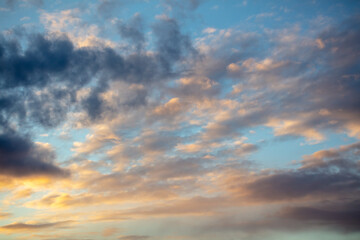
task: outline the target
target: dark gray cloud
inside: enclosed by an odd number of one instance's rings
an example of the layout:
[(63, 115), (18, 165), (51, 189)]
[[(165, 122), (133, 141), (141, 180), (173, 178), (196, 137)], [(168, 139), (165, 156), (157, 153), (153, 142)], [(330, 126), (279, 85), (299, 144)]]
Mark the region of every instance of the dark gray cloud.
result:
[(341, 209), (328, 209), (320, 208), (313, 206), (315, 207), (288, 207), (284, 208), (279, 211), (266, 214), (259, 219), (245, 220), (242, 214), (229, 213), (215, 218), (206, 223), (200, 228), (204, 231), (217, 232), (238, 231), (239, 232), (248, 234), (247, 239), (263, 239), (255, 237), (256, 236), (265, 234), (268, 235), (275, 231), (280, 231), (293, 234), (298, 232), (319, 231), (331, 232), (332, 235), (338, 235), (341, 240), (343, 237), (344, 232), (351, 234), (359, 232), (359, 215), (358, 206), (351, 206), (351, 210)]
[(312, 224), (321, 225), (326, 225), (326, 226), (338, 228), (345, 231), (360, 231), (360, 200), (355, 200), (357, 201), (334, 203), (334, 202), (318, 204), (314, 204), (314, 206), (304, 206), (288, 207), (283, 209), (279, 215), (281, 217), (287, 219), (291, 219), (295, 220), (300, 221), (304, 224), (314, 225)]
[(94, 120), (101, 117), (101, 114), (105, 111), (104, 107), (105, 108), (104, 103), (100, 96), (105, 90), (106, 92), (107, 87), (106, 83), (99, 84), (102, 84), (97, 86), (93, 88), (92, 89), (90, 95), (81, 103), (88, 114), (91, 120)]
[[(130, 83), (140, 83), (146, 85), (161, 81), (175, 74), (173, 66), (180, 60), (186, 58), (193, 49), (189, 38), (181, 33), (177, 21), (170, 19), (158, 21), (154, 27), (154, 31), (157, 41), (157, 51), (152, 56), (141, 52), (123, 56), (113, 49), (108, 47), (102, 48), (82, 48), (76, 49), (71, 41), (65, 36), (45, 36), (41, 34), (30, 34), (27, 39), (19, 39), (0, 36), (0, 88), (3, 93), (0, 100), (1, 112), (0, 119), (3, 126), (8, 125), (9, 119), (18, 119), (18, 122), (29, 121), (34, 121), (46, 127), (52, 127), (57, 125), (65, 119), (71, 105), (79, 105), (76, 101), (76, 92), (80, 89), (86, 87), (92, 88), (91, 93), (81, 104), (93, 120), (107, 109), (99, 96), (108, 89), (108, 82), (113, 81), (122, 81)], [(144, 41), (140, 18), (135, 16), (127, 25), (120, 25), (122, 35), (134, 40), (134, 38), (139, 39), (139, 44)], [(137, 96), (128, 101), (126, 105), (133, 106), (145, 103), (146, 91), (136, 91)], [(19, 42), (27, 40), (26, 45)]]
[(35, 94), (29, 95), (27, 104), (24, 106), (29, 109), (28, 113), (28, 117), (34, 120), (34, 122), (46, 127), (52, 127), (56, 126), (66, 119), (67, 113), (70, 109), (71, 104), (74, 102), (75, 98), (74, 93), (65, 89), (61, 89), (50, 89), (43, 93), (39, 94)]
[(253, 182), (246, 185), (246, 188), (249, 192), (252, 199), (263, 201), (282, 201), (295, 200), (308, 197), (313, 198), (317, 198), (326, 196), (331, 197), (336, 197), (340, 195), (348, 196), (352, 194), (355, 196), (359, 196), (359, 192), (356, 187), (360, 184), (360, 176), (357, 174), (351, 174), (349, 171), (337, 173), (333, 173), (329, 168), (328, 171), (320, 171), (303, 170), (291, 172), (276, 173), (268, 176), (261, 177)]
[[(241, 179), (239, 177), (238, 190), (234, 190), (233, 184), (230, 190), (240, 199), (247, 200), (252, 202), (271, 203), (282, 203), (280, 210), (269, 215), (271, 220), (267, 218), (262, 221), (257, 221), (249, 223), (239, 222), (226, 223), (225, 226), (231, 228), (236, 226), (240, 229), (246, 228), (256, 231), (267, 229), (280, 229), (285, 228), (297, 230), (306, 229), (310, 226), (314, 228), (332, 228), (337, 230), (352, 231), (359, 231), (360, 198), (359, 183), (360, 185), (359, 142), (334, 149), (322, 150), (310, 155), (306, 155), (303, 160), (299, 162), (302, 165), (296, 169), (291, 169), (279, 170), (271, 172), (267, 171), (251, 177), (247, 176), (250, 180), (244, 179), (245, 183), (241, 183)], [(238, 184), (234, 180), (234, 184)]]
[(229, 178), (226, 182), (226, 186), (238, 203), (245, 202), (265, 204), (269, 207), (269, 212), (260, 219), (245, 221), (241, 215), (231, 214), (218, 219), (206, 227), (206, 229), (217, 231), (235, 230), (252, 233), (257, 233), (275, 229), (287, 231), (300, 231), (312, 229), (317, 230), (359, 232), (360, 196), (359, 186), (360, 182), (360, 165), (359, 158), (360, 142), (335, 148), (322, 150), (309, 155), (305, 155), (298, 168), (285, 169), (273, 171), (265, 171), (241, 177), (242, 173), (228, 174)]
[(169, 72), (172, 72), (172, 64), (182, 59), (184, 59), (187, 54), (195, 54), (196, 50), (192, 46), (189, 36), (185, 35), (181, 33), (180, 28), (176, 20), (168, 18), (164, 18), (156, 23), (153, 27), (153, 33), (157, 36), (156, 47), (158, 54), (159, 52), (158, 59), (160, 62), (162, 67)]
[(99, 67), (97, 60), (98, 53), (94, 50), (84, 50), (86, 49), (75, 50), (71, 41), (65, 36), (49, 39), (40, 34), (35, 34), (30, 36), (28, 40), (27, 49), (23, 51), (18, 40), (10, 39), (6, 39), (2, 36), (0, 40), (0, 60), (1, 64), (0, 73), (0, 85), (1, 89), (10, 89), (18, 87), (44, 87), (49, 84), (54, 84), (59, 81), (69, 84), (70, 82), (75, 86), (86, 84), (90, 79), (90, 73), (94, 74)]
[(302, 166), (294, 170), (279, 170), (275, 172), (258, 176), (254, 180), (249, 183), (245, 184), (245, 188), (248, 193), (250, 198), (261, 201), (294, 201), (305, 198), (314, 199), (330, 199), (342, 197), (343, 198), (360, 198), (360, 192), (358, 188), (360, 181), (360, 166), (358, 160), (359, 143), (356, 143), (336, 149), (319, 151), (310, 156), (306, 156), (301, 162)]
[(137, 50), (143, 49), (142, 48), (145, 41), (144, 30), (144, 23), (142, 18), (140, 14), (136, 14), (127, 22), (120, 21), (116, 24), (121, 37), (130, 41), (134, 44), (135, 44)]
[(121, 1), (111, 0), (100, 0), (97, 6), (97, 10), (100, 15), (106, 18), (107, 18), (111, 17), (114, 10), (115, 9), (121, 5)]
[(37, 146), (28, 139), (15, 135), (11, 133), (0, 134), (0, 174), (5, 175), (17, 177), (22, 177), (38, 175), (42, 175), (54, 177), (65, 177), (69, 175), (69, 172), (57, 166), (53, 163), (55, 156), (54, 152), (50, 149), (41, 146)]
[[(174, 19), (160, 20), (155, 26), (154, 30), (157, 41), (157, 51), (152, 56), (141, 52), (124, 55), (109, 47), (75, 48), (73, 43), (65, 35), (57, 36), (38, 34), (17, 34), (10, 36), (0, 36), (0, 104), (1, 162), (1, 174), (21, 177), (33, 175), (66, 176), (67, 172), (53, 164), (54, 152), (39, 147), (27, 138), (18, 133), (14, 133), (15, 127), (20, 133), (22, 129), (29, 130), (29, 126), (33, 124), (49, 128), (57, 126), (67, 118), (67, 114), (72, 111), (86, 111), (91, 121), (98, 121), (106, 116), (111, 117), (116, 115), (120, 108), (131, 108), (146, 104), (147, 87), (134, 88), (126, 99), (116, 104), (105, 102), (101, 95), (108, 90), (112, 82), (121, 81), (131, 84), (141, 84), (146, 86), (162, 81), (175, 74), (173, 65), (186, 57), (192, 47), (189, 38), (181, 33), (178, 25)], [(140, 44), (145, 41), (143, 33), (141, 18), (135, 16), (129, 23), (120, 27), (121, 34), (131, 40), (138, 39)], [(160, 150), (172, 141), (152, 142), (145, 143), (145, 149), (147, 145), (155, 147)], [(90, 93), (81, 100), (77, 97), (77, 92), (85, 88), (90, 89)]]

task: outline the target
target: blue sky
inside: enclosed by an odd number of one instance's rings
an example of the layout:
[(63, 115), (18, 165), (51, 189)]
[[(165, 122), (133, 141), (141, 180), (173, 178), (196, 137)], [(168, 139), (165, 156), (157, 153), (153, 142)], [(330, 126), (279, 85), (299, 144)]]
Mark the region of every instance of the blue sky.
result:
[(0, 239), (83, 239), (157, 240), (184, 239), (194, 240), (241, 239), (318, 239), (359, 239), (360, 129), (360, 43), (360, 1), (313, 1), (151, 0), (95, 0), (89, 1), (1, 0), (0, 8)]

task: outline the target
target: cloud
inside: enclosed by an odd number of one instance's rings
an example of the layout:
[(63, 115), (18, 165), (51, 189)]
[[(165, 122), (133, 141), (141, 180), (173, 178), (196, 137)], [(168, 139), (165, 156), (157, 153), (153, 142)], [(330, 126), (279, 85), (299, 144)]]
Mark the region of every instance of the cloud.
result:
[(218, 95), (221, 89), (218, 83), (206, 77), (202, 76), (198, 76), (194, 76), (181, 78), (177, 81), (177, 85), (173, 88), (170, 89), (170, 92), (182, 98), (187, 102), (200, 101), (204, 100), (206, 98), (212, 98)]
[[(22, 0), (22, 2), (31, 4), (32, 5), (38, 8), (43, 6), (44, 3), (43, 0)], [(18, 5), (19, 0), (5, 0), (5, 5), (10, 8), (13, 9)]]
[(45, 229), (50, 229), (62, 227), (66, 226), (72, 222), (73, 221), (61, 221), (59, 222), (43, 223), (31, 224), (19, 222), (17, 223), (13, 223), (6, 225), (0, 227), (3, 231), (11, 233), (14, 232), (34, 231), (37, 231)]
[(259, 146), (255, 145), (256, 144), (245, 143), (241, 143), (239, 144), (234, 144), (234, 145), (219, 152), (219, 155), (233, 155), (236, 160), (246, 155), (259, 150)]
[(28, 189), (24, 189), (14, 192), (16, 193), (12, 193), (14, 194), (8, 198), (5, 199), (5, 202), (9, 204), (15, 201), (21, 200), (27, 198), (31, 196), (34, 192), (32, 189), (26, 188)]
[(263, 123), (267, 118), (270, 113), (268, 108), (261, 109), (257, 108), (253, 109), (250, 108), (246, 111), (240, 111), (235, 109), (231, 109), (224, 115), (220, 118), (215, 121), (210, 122), (206, 125), (205, 130), (202, 135), (203, 140), (218, 140), (223, 139), (226, 137), (233, 136), (231, 137), (239, 136), (242, 130), (249, 127), (259, 125)]
[(104, 230), (102, 234), (102, 236), (107, 237), (114, 235), (118, 230), (117, 228), (108, 228), (104, 229)]
[[(36, 122), (48, 127), (52, 127), (58, 124), (65, 119), (67, 114), (69, 105), (73, 103), (74, 92), (76, 88), (84, 84), (83, 80), (87, 81), (83, 77), (87, 78), (92, 71), (81, 66), (80, 59), (85, 60), (87, 54), (80, 53), (73, 55), (74, 51), (73, 45), (67, 38), (63, 37), (57, 38), (50, 40), (41, 35), (33, 35), (29, 40), (29, 48), (22, 54), (17, 41), (7, 41), (2, 38), (1, 45), (6, 53), (0, 57), (3, 66), (0, 70), (0, 85), (2, 89), (7, 89), (7, 93), (0, 99), (3, 105), (0, 118), (4, 125), (7, 125), (10, 118), (15, 117), (21, 124), (24, 120)], [(54, 82), (57, 77), (61, 78), (64, 85), (60, 87), (56, 86), (52, 88), (46, 89), (50, 84), (55, 85)], [(70, 67), (70, 65), (73, 60), (77, 61), (78, 68), (74, 65)], [(22, 86), (26, 94), (22, 94), (17, 89)], [(70, 90), (69, 81), (72, 81), (72, 87)], [(34, 88), (43, 89), (37, 92)], [(13, 52), (10, 46), (15, 47)], [(93, 65), (87, 61), (88, 66)], [(81, 73), (78, 72), (81, 68)], [(80, 73), (77, 76), (76, 72)], [(10, 102), (14, 104), (7, 104)]]
[(356, 186), (360, 183), (359, 167), (356, 156), (359, 148), (359, 143), (350, 145), (343, 146), (338, 149), (320, 151), (309, 156), (305, 156), (301, 162), (302, 166), (295, 170), (278, 170), (272, 173), (258, 175), (244, 185), (244, 189), (240, 190), (246, 192), (247, 197), (254, 200), (261, 201), (298, 201), (302, 199), (336, 199), (341, 196), (345, 198), (347, 197), (356, 199), (360, 197), (359, 192)]
[[(27, 3), (38, 8), (44, 5), (43, 0), (22, 0), (19, 2)], [(13, 10), (13, 9), (19, 5), (19, 3), (18, 5), (19, 0), (3, 0), (3, 1), (7, 7)]]
[[(309, 144), (310, 143), (316, 144), (324, 140), (325, 140), (325, 136), (316, 129), (311, 127), (311, 123), (307, 121), (306, 116), (301, 116), (303, 117), (299, 120), (293, 119), (281, 119), (283, 120), (275, 119), (270, 119), (266, 126), (271, 126), (274, 130), (274, 135), (277, 136), (301, 136), (305, 137)], [(310, 121), (312, 120), (311, 118)]]
[(107, 18), (111, 16), (111, 12), (119, 5), (120, 5), (120, 3), (119, 1), (109, 0), (100, 0), (97, 6), (97, 10), (102, 16), (107, 17)]
[[(178, 195), (165, 184), (153, 182), (152, 181), (144, 184), (139, 180), (137, 183), (136, 189), (127, 189), (127, 191), (119, 189), (119, 186), (106, 186), (106, 189), (103, 185), (102, 190), (96, 189), (97, 185), (91, 186), (87, 186), (98, 191), (90, 192), (79, 194), (59, 193), (49, 194), (42, 197), (42, 198), (27, 202), (24, 206), (37, 209), (49, 208), (64, 209), (86, 207), (97, 205), (97, 206), (112, 205), (122, 203), (138, 203), (175, 198)], [(117, 192), (110, 192), (111, 188), (119, 191)]]
[(8, 218), (12, 216), (12, 214), (10, 213), (4, 212), (0, 212), (0, 219)]
[(69, 176), (69, 172), (53, 164), (55, 156), (53, 151), (46, 145), (32, 143), (29, 139), (8, 133), (8, 134), (0, 134), (0, 174), (10, 176), (17, 177), (38, 176), (61, 177)]
[(79, 154), (88, 154), (96, 152), (103, 148), (108, 143), (115, 143), (119, 141), (119, 137), (114, 133), (112, 129), (105, 125), (98, 125), (94, 126), (94, 133), (92, 134), (88, 134), (86, 137), (86, 141), (81, 143), (82, 142), (74, 142), (73, 147), (74, 147), (72, 150)]
[(49, 12), (43, 11), (40, 16), (40, 20), (43, 25), (48, 33), (52, 35), (67, 35), (70, 40), (71, 40), (75, 47), (79, 48), (84, 47), (115, 47), (118, 45), (111, 40), (100, 37), (102, 30), (98, 25), (94, 24), (90, 24), (82, 19), (84, 13), (81, 9), (83, 8), (75, 8), (59, 11), (53, 12)]
[[(98, 120), (104, 111), (110, 112), (113, 110), (106, 105), (102, 96), (108, 89), (111, 82), (121, 81), (132, 84), (144, 84), (149, 85), (155, 82), (160, 82), (174, 74), (174, 66), (178, 61), (183, 60), (195, 52), (187, 35), (182, 34), (177, 22), (171, 19), (157, 21), (153, 28), (156, 39), (156, 46), (157, 52), (150, 54), (143, 52), (122, 56), (115, 49), (103, 45), (99, 47), (95, 46), (84, 48), (76, 48), (73, 42), (64, 34), (26, 34), (25, 39), (19, 39), (0, 36), (0, 59), (1, 64), (0, 71), (0, 87), (7, 90), (6, 94), (0, 98), (0, 104), (2, 108), (0, 114), (0, 120), (3, 126), (9, 126), (9, 118), (15, 118), (19, 124), (27, 121), (39, 123), (46, 127), (55, 127), (65, 120), (70, 109), (84, 109), (92, 121)], [(138, 89), (133, 91), (136, 96), (123, 104), (133, 106), (145, 103), (146, 90)], [(82, 100), (80, 105), (76, 100), (76, 93), (91, 83), (92, 87), (88, 96)], [(122, 34), (129, 37), (130, 31), (140, 20), (135, 16), (129, 26), (122, 25)], [(26, 49), (22, 49), (20, 41), (27, 41)], [(137, 33), (140, 37), (143, 29), (139, 28)], [(23, 89), (26, 94), (20, 93), (19, 88)], [(71, 18), (70, 22), (78, 20)]]
[(192, 13), (204, 2), (207, 0), (161, 0), (162, 5), (164, 8), (166, 14), (168, 14), (181, 21), (184, 21), (186, 18), (193, 17)]
[(149, 236), (135, 235), (128, 235), (126, 236), (121, 236), (117, 239), (122, 240), (143, 240), (151, 238)]
[(44, 4), (43, 0), (25, 0), (25, 2), (27, 2), (39, 8), (40, 6), (41, 8)]
[[(199, 48), (207, 60), (207, 64), (211, 64), (212, 60), (208, 55), (217, 56), (216, 64), (210, 71), (206, 70), (205, 65), (199, 69), (216, 81), (224, 76), (226, 70), (227, 76), (237, 80), (233, 86), (234, 90), (241, 86), (241, 91), (235, 91), (231, 96), (241, 101), (256, 102), (259, 108), (271, 109), (270, 114), (260, 117), (256, 125), (265, 124), (273, 128), (276, 136), (304, 136), (309, 143), (318, 143), (326, 139), (325, 131), (329, 129), (335, 131), (346, 131), (350, 137), (358, 137), (359, 129), (358, 121), (359, 114), (355, 106), (358, 106), (359, 77), (356, 71), (359, 60), (359, 45), (357, 39), (360, 32), (358, 26), (359, 16), (352, 16), (336, 27), (317, 30), (315, 36), (300, 36), (298, 27), (279, 30), (268, 30), (263, 33), (264, 37), (253, 35), (254, 41), (246, 50), (236, 48), (231, 45), (246, 35), (245, 33), (239, 33), (232, 29), (219, 31), (213, 36), (201, 39), (197, 42)], [(267, 48), (266, 52), (255, 51), (251, 46), (263, 46), (267, 44), (274, 44), (272, 48)], [(208, 126), (223, 132), (227, 129), (222, 125)], [(216, 38), (223, 35), (223, 40), (220, 44)], [(222, 55), (217, 53), (218, 46), (222, 51)], [(255, 90), (257, 94), (248, 94)], [(226, 52), (230, 48), (234, 52)], [(321, 71), (312, 71), (315, 69), (321, 69)], [(236, 40), (232, 36), (239, 36)]]
[(94, 217), (96, 218), (94, 219), (103, 221), (119, 219), (117, 220), (123, 220), (127, 218), (136, 219), (142, 219), (150, 217), (164, 218), (178, 216), (176, 217), (183, 216), (181, 217), (192, 216), (213, 216), (217, 214), (225, 207), (229, 205), (228, 199), (220, 197), (201, 197), (197, 196), (192, 198), (177, 199), (165, 202), (155, 204), (147, 205), (143, 205), (139, 207), (116, 211), (105, 211)]
[(77, 194), (70, 192), (53, 192), (45, 195), (38, 199), (29, 201), (24, 205), (34, 208), (58, 208), (87, 207), (93, 205), (103, 206), (110, 204), (117, 204), (121, 202), (142, 204), (179, 198), (180, 195), (189, 191), (206, 187), (206, 182), (202, 182), (201, 178), (207, 173), (211, 172), (212, 167), (206, 166), (211, 160), (203, 158), (170, 159), (159, 156), (156, 161), (150, 161), (139, 166), (129, 165), (126, 171), (123, 169), (109, 174), (105, 174), (88, 168), (74, 167), (73, 165), (72, 171), (78, 174), (73, 175), (71, 186), (72, 188), (86, 190), (82, 193)]
[(144, 23), (142, 18), (140, 14), (137, 13), (127, 22), (118, 21), (116, 24), (121, 37), (130, 41), (134, 44), (136, 45), (136, 50), (141, 50), (145, 41), (144, 30)]
[(235, 29), (220, 29), (215, 32), (196, 39), (195, 46), (197, 48), (201, 58), (199, 58), (193, 70), (197, 75), (209, 78), (218, 83), (220, 80), (228, 75), (227, 66), (228, 66), (236, 61), (244, 60), (249, 57), (256, 57), (261, 53), (256, 50), (261, 46), (262, 41), (259, 34), (251, 32), (244, 32), (234, 28)]
[(287, 219), (292, 219), (306, 223), (310, 225), (315, 223), (319, 225), (325, 225), (338, 228), (344, 231), (360, 231), (359, 222), (360, 224), (360, 204), (359, 200), (350, 202), (332, 203), (322, 203), (321, 206), (316, 206), (316, 204), (313, 206), (303, 206), (289, 207), (285, 208), (279, 213), (280, 217)]
[[(4, 91), (0, 98), (0, 186), (14, 180), (14, 186), (26, 177), (66, 177), (70, 173), (56, 164), (54, 152), (48, 144), (34, 143), (22, 135), (30, 129), (55, 128), (68, 119), (67, 127), (89, 127), (90, 131), (83, 143), (78, 141), (83, 135), (70, 132), (74, 139), (73, 149), (75, 156), (67, 162), (73, 174), (70, 179), (46, 189), (23, 188), (14, 190), (9, 200), (18, 201), (25, 207), (40, 209), (58, 208), (56, 212), (78, 210), (94, 219), (98, 213), (112, 208), (101, 220), (112, 221), (158, 217), (175, 219), (206, 216), (218, 220), (229, 215), (236, 216), (225, 222), (217, 221), (218, 227), (213, 229), (248, 231), (262, 229), (299, 229), (304, 226), (338, 226), (342, 229), (355, 229), (358, 215), (359, 183), (358, 143), (334, 149), (322, 150), (306, 156), (295, 165), (282, 169), (258, 170), (248, 158), (262, 146), (254, 143), (267, 130), (255, 128), (258, 135), (252, 135), (249, 142), (244, 141), (249, 129), (264, 125), (273, 129), (275, 137), (298, 136), (313, 144), (326, 140), (326, 130), (346, 132), (356, 138), (360, 133), (358, 108), (359, 76), (357, 72), (359, 55), (358, 46), (359, 31), (356, 18), (351, 18), (348, 23), (324, 30), (317, 29), (308, 36), (297, 28), (271, 31), (267, 29), (260, 33), (244, 32), (237, 29), (205, 29), (193, 45), (189, 36), (181, 31), (182, 23), (176, 19), (177, 6), (182, 11), (196, 10), (201, 1), (162, 1), (166, 6), (173, 8), (173, 15), (158, 17), (155, 23), (148, 26), (138, 13), (129, 19), (111, 21), (125, 43), (113, 45), (98, 37), (102, 29), (87, 24), (78, 16), (82, 11), (77, 9), (42, 14), (42, 19), (48, 32), (44, 34), (4, 34), (0, 39), (0, 88)], [(44, 223), (28, 223), (7, 224), (3, 229), (51, 229), (56, 222)], [(250, 208), (255, 215), (265, 219), (252, 222), (240, 219), (241, 208)], [(95, 7), (104, 8), (105, 12), (115, 7), (117, 1), (102, 1)], [(129, 235), (119, 239), (143, 238), (147, 236)], [(72, 25), (80, 31), (78, 35), (70, 31)], [(112, 228), (103, 235), (115, 236)], [(50, 142), (56, 134), (49, 132)], [(153, 32), (145, 33), (147, 26)]]
[[(83, 78), (89, 73), (94, 73), (91, 69), (96, 69), (97, 61), (97, 54), (96, 50), (83, 51), (74, 49), (72, 42), (65, 36), (54, 36), (54, 38), (49, 38), (39, 34), (34, 34), (29, 37), (28, 47), (23, 54), (18, 41), (12, 40), (7, 40), (1, 37), (1, 45), (4, 52), (1, 56), (2, 65), (1, 72), (1, 79), (0, 84), (3, 89), (11, 89), (22, 86), (27, 87), (34, 86), (39, 87), (43, 87), (55, 81), (51, 76), (62, 76), (63, 83), (69, 83), (70, 80), (75, 86), (85, 84), (81, 81), (90, 81)], [(73, 64), (75, 60), (78, 64)], [(69, 76), (71, 72), (74, 76)]]
[(173, 115), (176, 114), (181, 111), (182, 107), (182, 105), (180, 102), (179, 98), (172, 98), (166, 103), (162, 106), (160, 106), (154, 109), (154, 113), (155, 115), (159, 115), (163, 117), (165, 117), (169, 115)]
[(208, 34), (211, 34), (216, 32), (218, 30), (215, 28), (208, 27), (206, 28), (201, 32)]
[(359, 168), (358, 163), (356, 160), (356, 157), (359, 153), (360, 147), (360, 143), (358, 142), (348, 145), (340, 146), (339, 148), (335, 148), (323, 150), (318, 151), (310, 155), (305, 155), (303, 159), (299, 162), (302, 164), (301, 169), (308, 169), (325, 168), (333, 166), (341, 170), (343, 169), (346, 170), (356, 170)]
[(173, 1), (165, 0), (163, 2), (168, 5), (174, 8), (176, 7), (188, 8), (191, 10), (193, 10), (197, 8), (204, 0), (187, 0), (181, 1), (177, 0)]
[(166, 71), (171, 72), (172, 68), (171, 64), (184, 58), (186, 53), (194, 54), (196, 51), (192, 46), (189, 36), (181, 34), (180, 28), (176, 20), (169, 18), (165, 18), (159, 20), (153, 27), (153, 33), (157, 36), (156, 45), (156, 50), (160, 53), (158, 59), (161, 65)]
[(351, 174), (347, 172), (338, 173), (324, 172), (313, 173), (312, 171), (299, 171), (291, 172), (277, 173), (267, 176), (260, 177), (250, 183), (246, 184), (245, 188), (249, 195), (249, 198), (260, 201), (287, 201), (296, 200), (304, 198), (314, 198), (314, 199), (326, 196), (330, 197), (337, 197), (341, 194), (348, 197), (351, 194), (357, 195), (356, 186), (359, 183), (360, 179), (358, 175)]
[(97, 13), (101, 16), (107, 19), (111, 18), (112, 17), (115, 10), (116, 10), (116, 13), (125, 9), (128, 5), (137, 3), (142, 1), (136, 0), (125, 0), (121, 1), (113, 0), (99, 0), (96, 6)]

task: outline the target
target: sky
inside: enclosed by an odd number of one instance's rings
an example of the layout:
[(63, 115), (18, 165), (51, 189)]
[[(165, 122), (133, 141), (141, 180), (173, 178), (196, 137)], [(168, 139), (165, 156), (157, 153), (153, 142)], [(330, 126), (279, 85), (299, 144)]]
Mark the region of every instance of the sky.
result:
[(53, 0), (0, 0), (0, 239), (79, 240), (294, 240), (360, 240), (360, 1), (352, 0), (273, 0)]

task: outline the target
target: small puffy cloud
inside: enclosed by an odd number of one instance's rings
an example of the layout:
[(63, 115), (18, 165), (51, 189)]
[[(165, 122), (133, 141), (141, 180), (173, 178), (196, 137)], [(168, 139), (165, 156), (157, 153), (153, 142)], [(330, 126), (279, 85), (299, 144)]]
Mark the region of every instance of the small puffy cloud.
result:
[(209, 27), (207, 29), (206, 27), (203, 31), (203, 33), (211, 34), (215, 32), (216, 32), (217, 29)]
[(241, 66), (239, 66), (239, 65), (235, 63), (232, 63), (228, 65), (227, 68), (230, 72), (239, 72), (241, 70)]
[(178, 114), (184, 108), (184, 104), (180, 102), (180, 99), (178, 98), (173, 98), (168, 101), (168, 102), (161, 106), (159, 106), (154, 109), (154, 115), (156, 115), (166, 117)]
[(318, 131), (317, 129), (310, 126), (306, 124), (306, 120), (304, 121), (298, 118), (298, 119), (281, 120), (279, 119), (271, 119), (267, 124), (267, 126), (274, 128), (274, 132), (275, 136), (282, 136), (289, 135), (300, 136), (304, 136), (308, 142), (309, 143), (315, 144), (320, 142), (324, 140), (325, 136)]
[(285, 61), (275, 61), (271, 58), (267, 58), (263, 60), (258, 62), (253, 58), (249, 58), (242, 62), (240, 66), (234, 63), (230, 64), (228, 67), (229, 70), (235, 72), (239, 71), (241, 69), (252, 72), (260, 71), (267, 71), (274, 70), (274, 69), (282, 67), (288, 63)]

